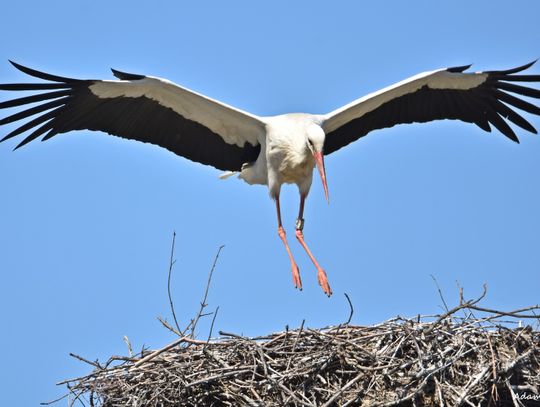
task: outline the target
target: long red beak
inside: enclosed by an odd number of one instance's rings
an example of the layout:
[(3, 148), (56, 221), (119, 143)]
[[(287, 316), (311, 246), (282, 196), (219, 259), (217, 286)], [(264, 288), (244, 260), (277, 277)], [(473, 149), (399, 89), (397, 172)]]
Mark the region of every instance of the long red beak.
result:
[(314, 156), (316, 164), (317, 167), (321, 178), (327, 202), (329, 203), (329, 198), (328, 189), (325, 170), (324, 159), (322, 152), (314, 152)]

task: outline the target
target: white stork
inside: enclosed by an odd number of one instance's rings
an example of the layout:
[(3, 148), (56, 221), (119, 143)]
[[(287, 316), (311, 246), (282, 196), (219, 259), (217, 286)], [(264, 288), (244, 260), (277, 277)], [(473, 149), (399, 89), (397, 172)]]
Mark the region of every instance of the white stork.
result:
[(43, 135), (42, 142), (60, 133), (84, 129), (97, 130), (125, 138), (156, 144), (188, 159), (226, 171), (225, 177), (236, 172), (247, 184), (266, 184), (277, 209), (278, 233), (290, 258), (294, 286), (300, 290), (302, 286), (299, 271), (288, 244), (281, 219), (279, 197), (282, 183), (297, 184), (301, 196), (295, 234), (317, 269), (319, 284), (329, 297), (332, 293), (326, 274), (305, 243), (303, 233), (305, 200), (311, 187), (313, 170), (317, 166), (328, 201), (328, 190), (323, 158), (374, 130), (405, 123), (426, 122), (441, 119), (455, 119), (475, 124), (489, 133), (492, 125), (511, 140), (518, 142), (518, 138), (506, 120), (528, 131), (536, 133), (535, 128), (512, 108), (516, 108), (540, 116), (540, 108), (510, 93), (540, 99), (540, 90), (516, 84), (522, 82), (539, 82), (540, 75), (516, 74), (530, 67), (534, 62), (507, 71), (463, 72), (471, 66), (446, 68), (420, 74), (354, 101), (327, 114), (294, 113), (270, 117), (259, 117), (207, 97), (160, 78), (111, 70), (119, 80), (81, 80), (51, 75), (10, 62), (19, 70), (29, 75), (47, 81), (38, 83), (0, 84), (0, 91), (43, 91), (32, 95), (1, 102), (0, 109), (37, 104), (0, 120), (1, 125), (36, 116), (5, 136), (1, 142), (31, 130), (16, 149)]

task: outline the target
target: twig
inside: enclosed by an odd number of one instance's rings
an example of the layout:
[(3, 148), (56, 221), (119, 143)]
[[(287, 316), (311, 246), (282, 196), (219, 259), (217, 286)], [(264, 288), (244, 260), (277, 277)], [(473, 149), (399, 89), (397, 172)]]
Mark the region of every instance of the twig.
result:
[(442, 291), (434, 275), (430, 274), (430, 275), (434, 282), (436, 286), (440, 297), (446, 311), (448, 312), (449, 309), (447, 304), (442, 293)]
[(523, 405), (514, 392), (510, 383), (507, 379), (505, 382), (505, 383), (510, 393), (512, 401), (515, 407), (523, 407)]
[(426, 333), (430, 333), (435, 327), (437, 327), (440, 322), (447, 318), (451, 315), (454, 314), (460, 310), (465, 309), (472, 308), (473, 306), (484, 298), (487, 292), (487, 287), (484, 283), (483, 288), (483, 292), (477, 299), (473, 300), (465, 301), (463, 297), (463, 291), (462, 287), (459, 287), (459, 296), (460, 300), (459, 304), (450, 310), (443, 314), (435, 321), (430, 328), (428, 328)]
[[(297, 337), (296, 337), (292, 350), (293, 355), (295, 351), (299, 340), (301, 337), (303, 331), (305, 320), (305, 318), (302, 322), (300, 327), (297, 333)], [(287, 362), (287, 366), (285, 370), (288, 371), (291, 363), (292, 359), (289, 359)]]
[(227, 336), (232, 337), (238, 339), (245, 339), (245, 337), (243, 336), (232, 333), (227, 332), (219, 330), (219, 335), (223, 336)]
[(207, 377), (201, 380), (199, 380), (186, 384), (185, 387), (186, 388), (197, 386), (197, 385), (210, 382), (216, 380), (226, 378), (226, 377), (238, 375), (251, 372), (251, 370), (247, 369), (243, 369), (241, 370), (237, 370), (225, 373), (223, 373)]
[(485, 337), (486, 336), (491, 356), (492, 375), (493, 379), (493, 383), (492, 385), (490, 397), (496, 402), (497, 402), (499, 397), (498, 396), (497, 388), (495, 384), (497, 381), (497, 370), (496, 365), (495, 354), (491, 340), (489, 334), (486, 333)]
[(173, 267), (176, 262), (174, 258), (175, 245), (176, 233), (177, 232), (173, 231), (173, 235), (171, 248), (169, 265), (168, 278), (168, 282), (167, 286), (169, 302), (173, 318), (177, 329), (176, 333), (181, 337), (181, 331), (176, 315), (172, 298), (171, 291), (171, 279)]
[(216, 307), (215, 311), (214, 311), (212, 320), (208, 336), (207, 343), (207, 345), (210, 341), (213, 330), (214, 324), (219, 310), (219, 306), (217, 307)]
[(130, 367), (134, 369), (139, 367), (145, 363), (149, 362), (150, 361), (159, 355), (176, 346), (183, 342), (183, 341), (188, 338), (184, 337), (182, 337), (172, 342), (160, 349), (151, 353), (145, 357), (144, 357), (137, 362), (133, 365)]
[(124, 335), (123, 340), (124, 338), (124, 342), (125, 342), (128, 349), (128, 353), (130, 358), (134, 357), (133, 356), (133, 352), (132, 348), (131, 343), (127, 335)]
[(195, 337), (195, 330), (198, 322), (203, 315), (204, 310), (208, 304), (206, 303), (213, 273), (215, 269), (220, 254), (222, 250), (225, 246), (221, 245), (218, 249), (213, 262), (208, 278), (203, 299), (200, 304), (199, 310), (195, 318), (188, 325), (182, 332), (183, 336), (189, 329), (191, 332), (190, 336), (193, 338)]
[(148, 355), (142, 358), (135, 363), (129, 368), (137, 368), (146, 363), (152, 360), (156, 357), (165, 352), (184, 342), (195, 344), (205, 344), (205, 341), (195, 340), (189, 336), (181, 337), (158, 350), (154, 351)]
[(180, 332), (175, 328), (169, 324), (166, 320), (159, 316), (157, 318), (160, 323), (167, 329), (176, 335), (181, 336), (181, 332)]
[(488, 313), (496, 314), (500, 316), (509, 316), (515, 318), (539, 319), (539, 316), (533, 313), (532, 315), (526, 314), (521, 314), (524, 312), (538, 310), (540, 310), (540, 305), (533, 306), (519, 309), (511, 312), (498, 311), (493, 309), (481, 307), (472, 304), (466, 307), (470, 309)]
[(45, 406), (54, 404), (70, 396), (70, 393), (68, 393), (56, 399), (46, 402), (40, 402), (40, 405), (44, 405)]
[(342, 393), (364, 377), (364, 373), (361, 373), (347, 383), (336, 392), (334, 394), (322, 407), (327, 407), (331, 406), (334, 402), (336, 400), (340, 397)]
[(352, 319), (354, 311), (353, 305), (348, 294), (346, 293), (344, 293), (345, 296), (348, 302), (350, 309), (350, 311), (348, 319), (345, 323), (345, 325), (349, 325)]
[(480, 381), (488, 372), (490, 368), (490, 366), (485, 366), (477, 375), (471, 383), (464, 388), (462, 392), (457, 401), (456, 405), (461, 405), (464, 400), (467, 396), (472, 388), (476, 386)]
[(73, 353), (69, 353), (70, 356), (74, 358), (84, 362), (93, 366), (99, 369), (103, 368), (102, 367), (97, 361), (95, 362), (89, 360), (83, 357)]

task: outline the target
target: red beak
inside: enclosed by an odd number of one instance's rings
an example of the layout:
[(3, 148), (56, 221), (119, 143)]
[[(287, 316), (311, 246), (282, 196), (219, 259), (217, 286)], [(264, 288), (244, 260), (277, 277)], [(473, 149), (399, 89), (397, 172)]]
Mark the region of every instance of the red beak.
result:
[(316, 164), (317, 167), (321, 178), (327, 202), (329, 203), (329, 197), (325, 171), (324, 158), (322, 152), (314, 152), (314, 156)]

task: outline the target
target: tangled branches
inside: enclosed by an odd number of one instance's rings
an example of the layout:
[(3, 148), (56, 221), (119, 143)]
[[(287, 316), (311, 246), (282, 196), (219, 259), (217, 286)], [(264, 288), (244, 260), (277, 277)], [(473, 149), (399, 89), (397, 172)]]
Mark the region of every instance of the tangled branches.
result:
[[(199, 311), (185, 329), (181, 330), (176, 319), (171, 293), (171, 274), (173, 267), (174, 239), (173, 235), (168, 281), (168, 293), (175, 326), (160, 318), (161, 323), (179, 338), (161, 349), (134, 355), (127, 339), (129, 357), (112, 357), (104, 364), (71, 355), (93, 367), (91, 374), (59, 383), (68, 387), (71, 405), (80, 402), (84, 405), (109, 407), (118, 406), (318, 406), (326, 407), (335, 406), (540, 406), (540, 340), (538, 306), (505, 312), (479, 306), (486, 293), (486, 287), (479, 298), (465, 301), (461, 288), (458, 306), (449, 309), (439, 289), (445, 312), (440, 315), (418, 317), (411, 319), (398, 317), (374, 326), (354, 326), (350, 324), (353, 313), (352, 303), (345, 293), (351, 311), (347, 322), (338, 326), (319, 329), (300, 328), (252, 338), (221, 332), (219, 338), (210, 340), (217, 309), (212, 313), (205, 313), (208, 289), (222, 246), (216, 254)], [(195, 330), (200, 317), (214, 315), (207, 341), (196, 339)], [(536, 322), (536, 327), (521, 324), (525, 320)]]
[[(261, 337), (249, 338), (222, 332), (219, 339), (208, 341), (197, 340), (188, 335), (180, 338), (163, 349), (128, 358), (113, 358), (103, 366), (94, 366), (94, 371), (85, 377), (66, 381), (74, 401), (84, 396), (92, 406), (290, 406), (383, 406), (536, 405), (534, 399), (539, 400), (540, 370), (540, 333), (529, 326), (509, 329), (509, 320), (538, 319), (534, 312), (539, 306), (510, 312), (502, 312), (480, 308), (477, 301), (462, 301), (460, 305), (441, 315), (411, 319), (395, 318), (375, 326), (352, 326), (347, 324), (316, 330), (302, 327)], [(472, 312), (482, 312), (483, 316), (475, 316)]]

